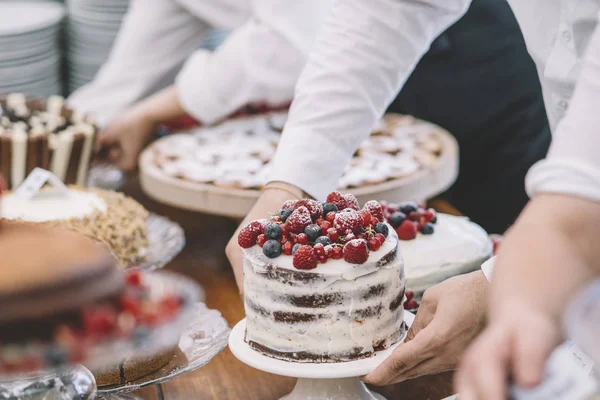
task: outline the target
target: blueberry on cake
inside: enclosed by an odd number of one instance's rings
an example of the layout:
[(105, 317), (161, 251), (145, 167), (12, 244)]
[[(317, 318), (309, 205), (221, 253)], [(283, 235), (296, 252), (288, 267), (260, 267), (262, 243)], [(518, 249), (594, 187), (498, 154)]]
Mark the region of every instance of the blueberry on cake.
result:
[(406, 329), (403, 317), (403, 306), (405, 285), (403, 264), (397, 234), (384, 220), (382, 206), (376, 202), (369, 202), (361, 210), (354, 195), (335, 192), (329, 195), (326, 203), (308, 199), (287, 202), (269, 219), (252, 222), (240, 231), (238, 241), (244, 253), (244, 284), (246, 319), (245, 341), (254, 349), (272, 358), (305, 363), (326, 363), (350, 361), (370, 357), (377, 351), (386, 349), (400, 341)]
[(27, 98), (22, 94), (14, 93), (0, 99), (0, 171), (5, 177), (7, 188), (17, 188), (35, 167), (40, 167), (51, 171), (67, 184), (85, 185), (92, 155), (97, 128), (89, 118), (75, 112), (64, 105), (64, 99), (59, 96), (52, 96), (46, 100)]

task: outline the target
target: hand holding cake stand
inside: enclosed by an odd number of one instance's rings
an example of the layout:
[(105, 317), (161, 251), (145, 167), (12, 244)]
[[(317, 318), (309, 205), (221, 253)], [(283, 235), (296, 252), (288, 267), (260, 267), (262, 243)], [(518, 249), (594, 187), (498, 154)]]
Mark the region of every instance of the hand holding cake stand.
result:
[[(278, 375), (299, 378), (292, 392), (279, 400), (305, 400), (309, 399), (330, 400), (386, 400), (383, 396), (370, 391), (359, 378), (369, 373), (378, 367), (393, 351), (396, 347), (402, 344), (404, 338), (397, 344), (386, 350), (375, 353), (372, 357), (360, 360), (340, 363), (301, 363), (284, 361), (265, 356), (250, 347), (244, 340), (246, 324), (245, 318), (235, 326), (229, 338), (229, 346), (233, 354), (242, 362), (256, 369)], [(410, 327), (414, 319), (414, 315), (405, 310), (404, 317), (406, 324)]]

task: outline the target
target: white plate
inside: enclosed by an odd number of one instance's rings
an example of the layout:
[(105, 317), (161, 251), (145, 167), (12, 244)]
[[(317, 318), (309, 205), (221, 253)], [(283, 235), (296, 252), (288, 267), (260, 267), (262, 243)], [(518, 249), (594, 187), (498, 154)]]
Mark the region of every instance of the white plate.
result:
[(15, 0), (11, 1), (4, 1), (0, 2), (0, 35), (18, 35), (23, 33), (35, 31), (50, 27), (59, 23), (65, 14), (65, 10), (62, 5), (50, 2), (40, 1)]

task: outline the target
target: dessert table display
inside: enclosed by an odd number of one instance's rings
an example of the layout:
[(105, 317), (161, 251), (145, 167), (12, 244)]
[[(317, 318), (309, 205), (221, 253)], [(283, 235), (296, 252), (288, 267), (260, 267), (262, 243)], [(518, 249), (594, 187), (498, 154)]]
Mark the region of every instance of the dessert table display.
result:
[[(232, 119), (218, 126), (202, 128), (189, 132), (167, 136), (150, 145), (140, 156), (140, 174), (142, 187), (149, 196), (163, 203), (190, 210), (238, 218), (245, 216), (260, 194), (260, 189), (266, 182), (269, 173), (270, 161), (275, 151), (287, 113), (268, 113), (258, 116)], [(428, 199), (446, 190), (456, 179), (458, 171), (458, 147), (455, 139), (445, 130), (435, 125), (411, 117), (391, 114), (386, 116), (374, 130), (370, 138), (362, 144), (340, 181), (340, 191), (354, 193), (361, 203), (374, 199)]]
[(64, 5), (44, 1), (26, 0), (5, 0), (0, 2), (0, 93), (21, 92), (31, 95), (46, 96), (61, 92), (60, 63), (61, 59), (59, 38), (60, 24), (65, 14)]

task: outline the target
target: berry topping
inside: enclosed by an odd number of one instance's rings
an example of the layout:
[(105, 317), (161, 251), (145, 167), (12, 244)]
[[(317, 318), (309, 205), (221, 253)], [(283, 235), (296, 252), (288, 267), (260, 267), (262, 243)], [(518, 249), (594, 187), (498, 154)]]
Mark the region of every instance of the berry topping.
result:
[(426, 222), (433, 222), (435, 220), (437, 220), (435, 210), (430, 208), (431, 209), (426, 210), (423, 214), (424, 217)]
[(278, 240), (281, 238), (282, 234), (282, 230), (279, 224), (273, 223), (271, 223), (265, 227), (264, 233), (267, 238), (269, 239)]
[(434, 225), (431, 223), (425, 223), (425, 224), (421, 226), (420, 231), (422, 234), (426, 235), (430, 235), (434, 233)]
[(307, 235), (309, 243), (310, 242), (315, 242), (319, 236), (320, 237), (322, 235), (322, 231), (320, 226), (315, 224), (310, 224), (312, 225), (308, 225), (303, 232)]
[(369, 211), (372, 216), (380, 220), (381, 222), (384, 218), (382, 205), (377, 201), (373, 200), (366, 202), (363, 208), (365, 210)]
[(349, 193), (343, 195), (344, 200), (346, 201), (345, 206), (345, 208), (349, 208), (353, 209), (357, 211), (360, 209), (358, 201), (354, 195)]
[(375, 225), (374, 229), (376, 233), (381, 234), (385, 237), (383, 238), (387, 238), (389, 231), (388, 225), (386, 223), (380, 222)]
[(282, 249), (283, 254), (290, 256), (293, 254), (293, 247), (295, 246), (293, 242), (289, 241), (287, 241), (283, 244)]
[(317, 256), (313, 248), (307, 245), (303, 245), (296, 250), (293, 257), (293, 265), (296, 269), (305, 270), (310, 270), (316, 268), (318, 261)]
[(267, 257), (271, 258), (275, 258), (281, 255), (282, 249), (281, 244), (276, 240), (269, 240), (264, 244), (263, 248), (263, 252)]
[(323, 207), (321, 203), (315, 200), (309, 199), (303, 199), (297, 201), (294, 207), (296, 209), (303, 206), (306, 207), (309, 212), (312, 221), (314, 221), (321, 217), (323, 213)]
[(340, 246), (334, 246), (331, 255), (331, 259), (338, 260), (343, 258), (343, 248)]
[(330, 203), (336, 206), (338, 210), (342, 210), (346, 208), (346, 200), (340, 192), (336, 191), (334, 191), (327, 196), (327, 203)]
[(126, 282), (130, 285), (134, 286), (138, 286), (138, 287), (142, 285), (142, 275), (140, 271), (135, 270), (127, 273), (126, 280)]
[(337, 214), (334, 221), (334, 227), (340, 232), (344, 232), (349, 231), (354, 232), (358, 230), (362, 223), (362, 218), (358, 212), (349, 209)]
[(412, 311), (417, 309), (418, 307), (418, 306), (417, 302), (413, 299), (411, 300), (406, 302), (404, 305), (405, 310), (407, 310)]
[(382, 246), (385, 243), (386, 239), (386, 238), (383, 234), (379, 233), (378, 233), (374, 235), (374, 238), (378, 240)]
[(257, 238), (255, 243), (261, 247), (265, 246), (264, 245), (267, 241), (268, 240), (265, 234), (260, 234)]
[(256, 244), (257, 237), (262, 233), (263, 229), (261, 222), (257, 221), (253, 221), (241, 230), (238, 236), (238, 244), (243, 248), (249, 248)]
[(308, 236), (304, 233), (303, 233), (296, 235), (296, 243), (303, 245), (308, 244), (309, 240)]
[(368, 210), (364, 210), (364, 209), (360, 211), (359, 212), (359, 213), (362, 219), (362, 225), (364, 226), (368, 226), (372, 224), (372, 220), (373, 218), (371, 214)]
[(330, 239), (333, 242), (337, 242), (339, 238), (339, 235), (336, 229), (334, 228), (329, 228), (326, 233), (327, 233), (327, 235)]
[(353, 264), (362, 264), (367, 261), (369, 255), (369, 251), (368, 246), (366, 241), (361, 239), (354, 239), (346, 243), (343, 249), (343, 257), (346, 262)]
[(417, 234), (417, 229), (414, 223), (408, 220), (405, 220), (397, 229), (396, 227), (396, 232), (400, 240), (411, 240), (416, 238)]
[(282, 205), (282, 209), (294, 209), (296, 204), (297, 200), (289, 200), (283, 203), (285, 204)]
[(337, 212), (329, 212), (326, 216), (326, 220), (331, 223), (333, 223), (335, 219), (336, 213)]
[(395, 212), (390, 216), (389, 221), (392, 226), (392, 227), (397, 228), (406, 220), (406, 216), (403, 212), (398, 211), (396, 212)]
[(315, 244), (313, 248), (316, 255), (318, 256), (322, 256), (326, 254), (325, 250), (325, 246), (323, 244), (317, 243), (319, 244)]
[(319, 224), (321, 225), (319, 225), (323, 233), (325, 233), (332, 227), (332, 223), (328, 221), (324, 221)]
[(286, 224), (286, 228), (288, 232), (295, 233), (299, 233), (303, 232), (306, 227), (312, 223), (311, 217), (308, 209), (304, 206), (300, 206), (299, 208), (295, 209), (291, 215), (287, 219)]
[(279, 216), (281, 221), (285, 223), (288, 217), (292, 214), (293, 210), (294, 209), (289, 208), (287, 209), (281, 209), (279, 212)]
[(344, 241), (347, 242), (348, 242), (355, 239), (357, 237), (352, 233), (347, 234), (344, 238)]
[(334, 213), (338, 211), (338, 207), (335, 204), (331, 203), (324, 203), (323, 208), (323, 216), (327, 216), (328, 214), (332, 212)]
[(418, 205), (414, 202), (404, 202), (399, 205), (399, 211), (400, 211), (406, 215), (410, 214), (412, 212), (416, 212), (418, 209)]
[(407, 289), (405, 292), (406, 300), (409, 301), (414, 299), (414, 291)]
[(316, 239), (316, 244), (322, 244), (323, 246), (327, 246), (332, 244), (332, 240), (327, 236), (320, 236), (320, 237)]
[(317, 256), (319, 263), (322, 263), (323, 264), (327, 262), (328, 257), (325, 255), (321, 255)]
[(381, 245), (381, 243), (377, 238), (373, 237), (368, 242), (368, 246), (371, 251), (376, 251), (380, 249)]

